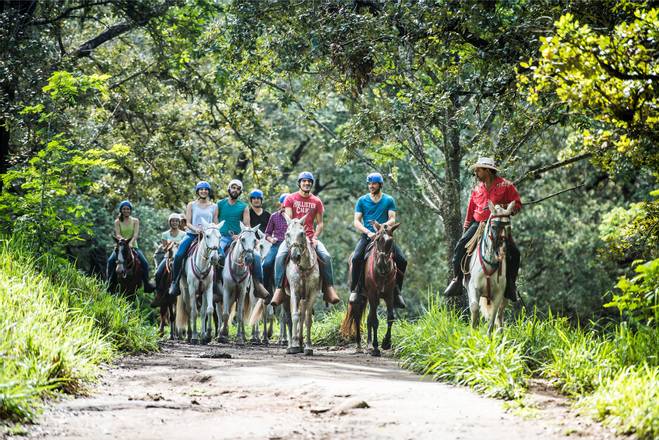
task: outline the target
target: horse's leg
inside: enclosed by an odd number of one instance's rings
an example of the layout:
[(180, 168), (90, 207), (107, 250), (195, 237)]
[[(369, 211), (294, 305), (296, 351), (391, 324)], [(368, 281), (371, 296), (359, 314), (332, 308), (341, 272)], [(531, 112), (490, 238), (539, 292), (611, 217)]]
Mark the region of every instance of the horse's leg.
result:
[(236, 315), (237, 323), (236, 321), (237, 327), (236, 344), (241, 346), (245, 344), (244, 316), (243, 317), (244, 312), (245, 294), (245, 290), (243, 286), (238, 286), (238, 293)]
[(369, 340), (372, 334), (372, 340), (370, 340), (368, 345), (370, 345), (372, 349), (370, 354), (377, 357), (381, 355), (378, 345), (377, 331), (379, 323), (377, 315), (377, 309), (379, 301), (379, 297), (377, 296), (374, 298), (369, 298), (369, 309), (368, 324)]
[(504, 324), (504, 311), (507, 304), (507, 300), (504, 295), (504, 298), (502, 302), (498, 312), (497, 313), (497, 324), (498, 328), (503, 328)]
[(269, 345), (268, 324), (268, 307), (266, 304), (263, 309), (262, 316), (263, 332), (262, 337), (262, 341), (263, 345), (267, 346)]
[(312, 296), (308, 294), (305, 307), (305, 329), (306, 337), (304, 351), (305, 355), (309, 356), (313, 355), (312, 343), (311, 338), (311, 328), (313, 320), (313, 304), (311, 300)]
[(504, 299), (504, 295), (503, 291), (498, 291), (493, 301), (493, 305), (491, 315), (489, 318), (488, 329), (488, 335), (491, 336), (497, 316), (500, 312), (499, 308), (500, 309)]
[(389, 350), (391, 347), (391, 333), (392, 327), (394, 320), (394, 313), (393, 301), (386, 302), (387, 312), (387, 330), (384, 338), (382, 342), (382, 349)]
[[(480, 316), (480, 308), (479, 304), (480, 300), (480, 291), (476, 286), (472, 278), (468, 287), (468, 293), (469, 307), (471, 315), (471, 325), (474, 329), (478, 327)], [(473, 277), (477, 276), (474, 273), (472, 276)]]
[(197, 322), (198, 312), (196, 298), (196, 291), (198, 287), (197, 279), (188, 280), (188, 295), (190, 310), (190, 320), (192, 332), (190, 340), (191, 344), (199, 344), (199, 335), (197, 326)]
[(175, 338), (175, 307), (172, 303), (168, 306), (169, 310), (170, 334), (170, 340), (174, 340)]
[(162, 305), (159, 307), (160, 311), (160, 320), (159, 331), (159, 335), (161, 338), (165, 335), (164, 334), (165, 323), (168, 318), (168, 313), (167, 306)]
[(299, 304), (299, 300), (297, 297), (297, 293), (292, 285), (290, 288), (290, 311), (292, 322), (291, 330), (289, 333), (289, 346), (287, 353), (291, 354), (295, 354), (301, 352), (301, 345), (299, 337), (300, 332), (299, 328), (300, 322)]
[(230, 309), (232, 303), (230, 290), (226, 279), (223, 285), (223, 297), (222, 318), (222, 322), (219, 339), (218, 337), (219, 342), (228, 343), (229, 329), (228, 330)]
[(209, 282), (203, 294), (202, 301), (202, 343), (205, 344), (209, 343), (211, 339), (211, 335), (210, 324), (209, 320), (213, 314), (213, 289), (212, 282)]

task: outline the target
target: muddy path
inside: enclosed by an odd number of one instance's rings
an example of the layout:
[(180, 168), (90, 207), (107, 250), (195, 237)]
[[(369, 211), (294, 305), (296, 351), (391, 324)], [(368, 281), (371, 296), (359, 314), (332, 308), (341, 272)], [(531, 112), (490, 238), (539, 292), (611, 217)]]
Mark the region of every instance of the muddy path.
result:
[(224, 345), (195, 346), (168, 341), (157, 354), (128, 357), (108, 368), (89, 396), (65, 399), (52, 405), (29, 431), (28, 439), (167, 439), (469, 439), (508, 440), (522, 438), (560, 439), (564, 438), (607, 439), (615, 437), (600, 426), (574, 414), (564, 401), (548, 394), (534, 393), (532, 397), (539, 408), (522, 415), (505, 409), (504, 402), (480, 396), (465, 388), (433, 382), (399, 368), (395, 359), (355, 355), (353, 350), (316, 349), (314, 357), (286, 355), (281, 348), (247, 347), (241, 348)]

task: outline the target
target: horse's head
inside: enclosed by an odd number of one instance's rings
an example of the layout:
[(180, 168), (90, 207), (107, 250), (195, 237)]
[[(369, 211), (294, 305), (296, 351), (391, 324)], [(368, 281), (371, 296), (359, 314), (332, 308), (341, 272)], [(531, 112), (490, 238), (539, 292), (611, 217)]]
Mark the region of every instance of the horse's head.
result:
[(126, 279), (129, 270), (133, 264), (133, 257), (131, 248), (128, 240), (120, 237), (112, 237), (115, 241), (115, 254), (117, 258), (116, 263), (116, 275)]
[(168, 242), (164, 249), (164, 254), (165, 258), (169, 259), (173, 259), (176, 254), (177, 250), (178, 250), (179, 244), (173, 241), (168, 241)]
[(307, 248), (307, 240), (304, 222), (308, 214), (298, 219), (289, 219), (285, 214), (284, 216), (288, 225), (285, 238), (289, 251), (290, 259), (297, 264), (299, 263), (303, 254)]
[(373, 223), (376, 230), (376, 236), (374, 237), (376, 250), (376, 266), (379, 272), (386, 272), (390, 266), (390, 262), (393, 261), (393, 245), (394, 241), (393, 236), (393, 232), (400, 226), (399, 222), (391, 226), (387, 225), (382, 225), (376, 222)]
[(258, 251), (259, 239), (260, 232), (258, 226), (252, 227), (247, 227), (242, 222), (240, 223), (241, 231), (238, 238), (241, 249), (241, 256), (246, 264), (252, 264), (254, 261), (254, 253)]
[(505, 207), (499, 205), (495, 205), (490, 201), (488, 201), (488, 207), (490, 211), (489, 224), (489, 233), (488, 231), (489, 239), (492, 241), (493, 249), (498, 252), (499, 247), (503, 245), (507, 229), (510, 225), (510, 220), (515, 204), (514, 200)]
[(202, 219), (199, 241), (202, 246), (204, 254), (203, 253), (204, 258), (209, 259), (211, 264), (215, 265), (219, 263), (219, 251), (218, 253), (220, 242), (220, 230), (225, 221), (223, 221), (218, 224), (209, 223)]

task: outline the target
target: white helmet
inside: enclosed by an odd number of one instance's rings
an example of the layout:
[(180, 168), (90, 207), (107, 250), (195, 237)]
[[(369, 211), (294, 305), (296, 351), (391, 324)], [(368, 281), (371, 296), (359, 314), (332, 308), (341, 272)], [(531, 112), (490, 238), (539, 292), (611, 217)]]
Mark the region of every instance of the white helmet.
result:
[(240, 180), (236, 179), (232, 179), (229, 183), (227, 187), (227, 190), (230, 190), (231, 186), (234, 185), (238, 186), (242, 192), (243, 188), (243, 184)]

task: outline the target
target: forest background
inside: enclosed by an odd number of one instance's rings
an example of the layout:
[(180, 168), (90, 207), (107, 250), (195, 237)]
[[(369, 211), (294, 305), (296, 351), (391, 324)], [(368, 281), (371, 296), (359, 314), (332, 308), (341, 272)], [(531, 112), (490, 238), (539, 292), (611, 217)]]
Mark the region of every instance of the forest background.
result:
[(518, 289), (525, 305), (583, 321), (605, 317), (656, 325), (658, 264), (657, 140), (658, 16), (653, 2), (611, 1), (585, 2), (539, 1), (340, 1), (81, 0), (75, 1), (2, 1), (0, 13), (0, 175), (0, 226), (5, 234), (26, 235), (34, 251), (76, 261), (80, 270), (101, 275), (110, 250), (112, 225), (120, 199), (131, 199), (142, 224), (140, 243), (149, 256), (170, 212), (181, 212), (198, 180), (210, 180), (219, 200), (231, 178), (243, 179), (246, 189), (261, 188), (271, 211), (280, 192), (294, 191), (297, 172), (308, 169), (318, 176), (314, 190), (326, 204), (324, 241), (334, 259), (338, 280), (344, 280), (348, 257), (358, 237), (351, 224), (355, 200), (366, 192), (365, 175), (374, 170), (385, 175), (385, 191), (397, 198), (401, 227), (395, 236), (410, 260), (405, 292), (411, 317), (420, 314), (428, 296), (442, 290), (451, 275), (448, 262), (461, 231), (466, 205), (474, 179), (467, 166), (481, 156), (495, 156), (504, 176), (517, 184), (525, 207), (514, 219), (514, 234), (523, 256)]

